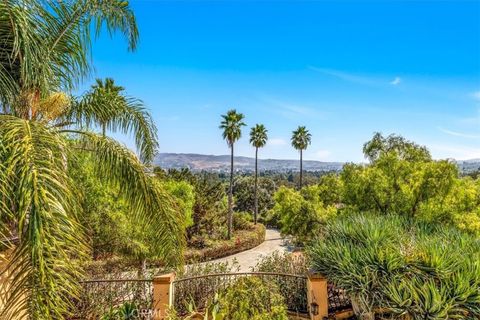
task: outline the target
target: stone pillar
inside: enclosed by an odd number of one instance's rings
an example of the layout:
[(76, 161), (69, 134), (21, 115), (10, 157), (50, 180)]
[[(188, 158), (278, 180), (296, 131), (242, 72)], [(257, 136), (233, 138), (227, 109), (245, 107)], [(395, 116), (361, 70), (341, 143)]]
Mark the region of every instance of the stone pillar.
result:
[(328, 298), (327, 279), (321, 275), (315, 273), (311, 273), (308, 275), (307, 288), (307, 295), (309, 312), (311, 320), (322, 320), (328, 318)]
[(175, 273), (170, 273), (162, 275), (158, 276), (155, 276), (153, 280), (153, 320), (162, 320), (166, 318), (168, 308), (173, 304), (172, 298), (173, 300), (172, 283), (175, 278)]

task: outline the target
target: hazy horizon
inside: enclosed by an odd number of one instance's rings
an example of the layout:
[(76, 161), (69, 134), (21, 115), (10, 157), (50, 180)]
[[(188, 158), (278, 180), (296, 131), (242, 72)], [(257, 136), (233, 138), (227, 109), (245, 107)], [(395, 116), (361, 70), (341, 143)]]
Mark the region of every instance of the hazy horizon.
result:
[[(211, 156), (216, 157), (230, 157), (230, 153), (218, 154), (203, 153), (181, 152), (159, 152), (158, 156), (162, 154), (192, 155)], [(349, 162), (362, 163), (366, 163), (369, 161), (365, 158), (361, 161), (338, 161), (334, 159), (332, 160), (321, 160), (304, 158), (303, 161), (308, 161), (331, 162), (345, 163)], [(282, 160), (295, 161), (299, 161), (299, 157), (293, 158), (277, 158), (263, 157), (259, 155), (258, 158), (260, 160)], [(480, 158), (456, 159), (458, 158), (433, 158), (436, 160), (440, 160), (453, 159), (457, 161), (479, 161), (480, 163)], [(244, 157), (254, 159), (256, 155), (238, 155), (234, 155), (235, 158), (240, 157)]]

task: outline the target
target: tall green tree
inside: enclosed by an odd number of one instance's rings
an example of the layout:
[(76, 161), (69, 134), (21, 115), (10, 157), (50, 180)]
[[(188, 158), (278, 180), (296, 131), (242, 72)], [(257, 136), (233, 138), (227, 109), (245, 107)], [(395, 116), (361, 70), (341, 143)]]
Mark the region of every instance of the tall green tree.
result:
[(225, 115), (222, 115), (222, 120), (219, 128), (223, 131), (222, 135), (224, 140), (226, 140), (231, 152), (230, 182), (229, 186), (228, 203), (228, 210), (227, 223), (228, 227), (227, 236), (229, 240), (231, 237), (232, 228), (233, 206), (233, 190), (234, 168), (234, 143), (240, 139), (241, 135), (241, 128), (246, 125), (243, 121), (244, 117), (243, 113), (239, 113), (233, 109), (228, 111)]
[[(255, 195), (254, 184), (255, 176), (245, 176), (237, 179), (234, 184), (235, 206), (235, 210), (242, 212), (255, 212)], [(276, 183), (270, 177), (259, 177), (257, 187), (258, 213), (258, 220), (271, 209), (274, 203), (273, 196), (277, 188)]]
[(385, 137), (380, 132), (376, 132), (370, 141), (366, 142), (363, 146), (363, 152), (366, 159), (373, 163), (377, 162), (380, 158), (388, 155), (392, 155), (400, 160), (411, 162), (431, 161), (432, 159), (430, 153), (426, 147), (419, 145), (412, 141), (410, 141), (399, 135), (391, 134)]
[(254, 200), (255, 204), (254, 219), (254, 223), (257, 224), (258, 210), (258, 197), (257, 193), (258, 181), (258, 150), (266, 145), (268, 139), (267, 130), (263, 124), (257, 124), (251, 128), (250, 135), (250, 142), (255, 148), (255, 168), (254, 191)]
[(303, 150), (305, 150), (311, 143), (311, 135), (305, 126), (299, 126), (292, 134), (291, 143), (294, 148), (300, 152), (300, 173), (299, 186), (300, 190), (302, 188), (303, 172)]
[[(72, 299), (78, 292), (78, 280), (82, 273), (81, 262), (88, 252), (83, 229), (79, 222), (81, 191), (73, 182), (70, 167), (75, 165), (79, 154), (89, 153), (93, 160), (98, 178), (119, 187), (120, 195), (132, 212), (131, 218), (141, 224), (158, 225), (156, 244), (157, 255), (170, 264), (178, 264), (178, 248), (183, 246), (183, 218), (172, 199), (146, 172), (146, 167), (157, 151), (156, 129), (149, 115), (138, 100), (132, 100), (120, 91), (105, 93), (98, 85), (81, 97), (72, 97), (70, 91), (86, 77), (91, 69), (91, 35), (97, 36), (104, 27), (112, 34), (120, 30), (128, 41), (129, 49), (135, 49), (138, 33), (134, 14), (126, 1), (81, 0), (52, 1), (17, 0), (0, 3), (0, 165), (0, 235), (2, 249), (8, 248), (7, 265), (0, 273), (9, 279), (9, 287), (0, 311), (0, 318), (9, 319), (14, 316), (32, 319), (60, 319), (68, 316)], [(140, 158), (114, 139), (94, 131), (102, 126), (117, 132), (134, 134)], [(16, 238), (15, 242), (6, 240)]]
[(375, 211), (385, 214), (399, 214), (414, 217), (423, 216), (433, 204), (436, 209), (445, 204), (449, 195), (454, 187), (458, 174), (457, 164), (444, 160), (434, 161), (426, 148), (397, 135), (392, 135), (384, 137), (380, 134), (375, 134), (373, 138), (364, 145), (364, 154), (370, 161), (369, 166), (354, 164), (346, 164), (340, 176), (344, 189), (343, 204), (349, 205), (363, 211)]
[(336, 206), (325, 203), (321, 197), (322, 195), (320, 186), (316, 185), (306, 186), (300, 190), (296, 190), (286, 187), (280, 187), (274, 196), (275, 204), (271, 212), (270, 218), (274, 221), (281, 230), (282, 234), (294, 236), (296, 241), (300, 242), (304, 242), (318, 236), (325, 222), (337, 214)]

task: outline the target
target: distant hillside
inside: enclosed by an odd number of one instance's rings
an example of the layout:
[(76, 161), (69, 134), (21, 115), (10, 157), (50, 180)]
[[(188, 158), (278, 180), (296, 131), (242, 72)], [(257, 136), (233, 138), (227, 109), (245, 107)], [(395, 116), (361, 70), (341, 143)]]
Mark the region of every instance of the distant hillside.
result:
[[(187, 154), (165, 153), (160, 153), (155, 159), (154, 164), (166, 169), (175, 168), (188, 168), (194, 171), (202, 171), (200, 170), (221, 172), (228, 171), (230, 167), (230, 155), (218, 155)], [(266, 171), (266, 170), (280, 172), (294, 171), (299, 169), (299, 160), (293, 160), (265, 159), (259, 159), (259, 170)], [(306, 160), (302, 163), (305, 171), (340, 171), (344, 163), (338, 162), (326, 162)], [(254, 171), (255, 162), (254, 158), (238, 156), (234, 160), (236, 170), (245, 172)]]
[(457, 161), (458, 167), (459, 165), (459, 170), (464, 173), (470, 173), (475, 171), (480, 170), (480, 159), (472, 159), (470, 160), (461, 160)]
[[(174, 153), (160, 153), (155, 159), (154, 164), (166, 169), (174, 168), (178, 169), (183, 168), (188, 168), (194, 171), (206, 171), (225, 172), (229, 171), (230, 165), (230, 155), (210, 155)], [(265, 159), (259, 159), (259, 170), (264, 171), (274, 171), (279, 172), (298, 171), (299, 167), (299, 160)], [(319, 161), (305, 160), (303, 166), (306, 171), (340, 171), (344, 163), (340, 162), (323, 162)], [(237, 156), (235, 159), (235, 171), (248, 172), (254, 171), (255, 162), (254, 158)], [(480, 159), (474, 159), (470, 160), (463, 160), (457, 161), (459, 169), (462, 173), (470, 173), (480, 169)]]

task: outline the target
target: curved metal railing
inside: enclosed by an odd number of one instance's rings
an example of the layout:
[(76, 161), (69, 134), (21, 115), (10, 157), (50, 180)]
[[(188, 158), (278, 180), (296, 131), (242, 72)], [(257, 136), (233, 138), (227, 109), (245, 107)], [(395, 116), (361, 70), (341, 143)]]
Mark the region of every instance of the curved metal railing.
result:
[(282, 273), (260, 272), (243, 272), (239, 273), (219, 273), (175, 279), (172, 284), (172, 298), (173, 306), (179, 314), (183, 314), (187, 312), (189, 304), (198, 309), (204, 309), (217, 292), (224, 290), (237, 280), (243, 277), (255, 276), (267, 282), (275, 284), (278, 288), (280, 293), (284, 298), (287, 306), (287, 310), (298, 313), (307, 313), (307, 277), (301, 275)]
[[(264, 281), (275, 284), (284, 298), (288, 311), (300, 314), (308, 314), (307, 289), (307, 277), (303, 275), (283, 273), (261, 272), (242, 272), (240, 273), (218, 273), (174, 279), (171, 285), (171, 303), (179, 315), (186, 314), (190, 305), (197, 310), (204, 309), (217, 292), (224, 290), (237, 280), (243, 277), (253, 276), (258, 277)], [(74, 316), (68, 319), (99, 319), (125, 306), (134, 308), (138, 319), (150, 319), (153, 305), (153, 284), (151, 279), (102, 279), (81, 281), (81, 292), (78, 298), (73, 301), (75, 306)], [(350, 300), (344, 291), (336, 288), (333, 284), (328, 283), (328, 312), (331, 316), (336, 313), (351, 309), (351, 304)]]
[(81, 281), (81, 292), (77, 299), (73, 301), (75, 306), (74, 315), (69, 319), (101, 319), (122, 309), (129, 310), (137, 316), (137, 319), (150, 319), (151, 315), (153, 300), (153, 287), (151, 279), (103, 279), (101, 280), (89, 280)]

